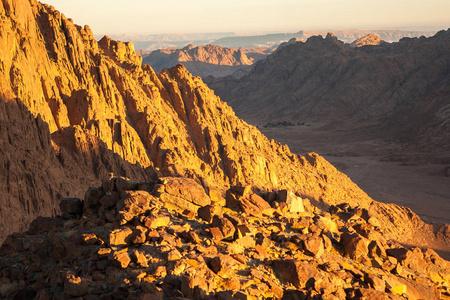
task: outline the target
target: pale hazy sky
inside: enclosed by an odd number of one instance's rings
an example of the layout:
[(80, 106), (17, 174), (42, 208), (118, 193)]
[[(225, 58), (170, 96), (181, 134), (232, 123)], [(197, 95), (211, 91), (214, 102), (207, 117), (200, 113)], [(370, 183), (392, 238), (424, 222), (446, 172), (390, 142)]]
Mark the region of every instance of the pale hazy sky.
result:
[(275, 32), (295, 32), (300, 30), (317, 29), (378, 29), (431, 27), (435, 29), (446, 29), (450, 27), (450, 0), (277, 0), (157, 0), (133, 0), (129, 1), (115, 0), (44, 0), (40, 2), (50, 4), (80, 25), (88, 24), (95, 34), (150, 34), (177, 33), (240, 32), (270, 31)]

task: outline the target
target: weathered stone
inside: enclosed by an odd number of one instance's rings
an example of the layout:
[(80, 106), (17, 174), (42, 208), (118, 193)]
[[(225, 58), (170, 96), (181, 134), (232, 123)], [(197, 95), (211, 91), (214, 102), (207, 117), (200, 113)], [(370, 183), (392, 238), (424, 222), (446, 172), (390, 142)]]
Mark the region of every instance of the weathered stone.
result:
[(307, 262), (291, 260), (273, 260), (272, 266), (278, 278), (283, 282), (292, 284), (298, 288), (310, 288), (313, 284), (314, 280), (319, 280), (322, 276), (318, 269), (312, 264)]
[(382, 258), (386, 257), (386, 250), (384, 245), (382, 244), (377, 240), (372, 240), (369, 245), (368, 247), (369, 251), (368, 255), (373, 258), (377, 257), (381, 257)]
[(182, 258), (182, 256), (178, 250), (176, 249), (172, 249), (166, 253), (166, 260), (169, 261), (176, 261)]
[(136, 191), (127, 191), (120, 193), (121, 196), (121, 200), (117, 202), (116, 206), (118, 210), (124, 210), (132, 212), (136, 215), (143, 213), (149, 208), (152, 201), (157, 201), (154, 196), (148, 193), (147, 191), (138, 190)]
[(64, 282), (64, 293), (69, 296), (76, 297), (80, 297), (84, 296), (89, 293), (88, 292), (89, 286), (89, 282), (88, 280), (84, 278), (78, 277), (72, 274), (68, 274)]
[(141, 267), (146, 268), (148, 267), (148, 260), (143, 252), (140, 251), (136, 249), (133, 249), (132, 252), (133, 256), (133, 260)]
[(255, 227), (249, 224), (237, 224), (239, 225), (235, 225), (237, 238), (241, 238), (246, 236), (249, 235), (253, 235), (256, 231)]
[(286, 203), (289, 210), (287, 211), (296, 213), (297, 212), (303, 212), (305, 211), (302, 198), (301, 198), (296, 195), (291, 191), (283, 190), (279, 190), (277, 200), (280, 202)]
[(241, 209), (241, 207), (239, 201), (238, 202), (239, 197), (230, 190), (227, 190), (226, 193), (226, 207), (231, 209), (235, 211), (240, 211)]
[(320, 237), (312, 237), (304, 240), (303, 243), (304, 249), (307, 254), (317, 257), (320, 257), (324, 252), (324, 246), (323, 239)]
[(364, 277), (364, 281), (370, 285), (373, 288), (378, 291), (380, 291), (384, 292), (386, 287), (385, 281), (377, 276), (373, 274), (370, 274), (366, 273)]
[(211, 200), (201, 185), (191, 179), (178, 177), (165, 177), (160, 179), (162, 185), (159, 186), (158, 191), (158, 195), (165, 204), (165, 205), (182, 212), (187, 209), (196, 212), (201, 207), (211, 204)]
[(198, 276), (191, 276), (185, 275), (182, 277), (181, 286), (181, 291), (184, 297), (190, 298), (201, 299), (206, 297), (209, 292), (208, 283), (204, 277)]
[(224, 217), (220, 217), (216, 215), (216, 217), (215, 215), (211, 224), (211, 228), (215, 228), (213, 227), (219, 228), (221, 232), (223, 237), (222, 239), (228, 239), (230, 240), (234, 238), (235, 228), (232, 222), (226, 218)]
[(210, 229), (209, 229), (213, 239), (215, 240), (219, 240), (219, 241), (223, 239), (224, 237), (220, 229), (221, 228), (215, 227), (210, 227)]
[(115, 266), (122, 268), (127, 268), (131, 261), (130, 257), (127, 251), (116, 251), (118, 252), (114, 252), (112, 256), (112, 261)]
[(104, 196), (105, 193), (100, 189), (94, 187), (90, 187), (86, 192), (85, 194), (84, 201), (84, 205), (83, 209), (87, 214), (91, 214), (97, 212), (97, 209), (100, 203), (99, 202), (100, 198)]
[(272, 215), (272, 209), (269, 203), (267, 203), (264, 199), (259, 196), (255, 194), (251, 194), (247, 197), (243, 197), (238, 200), (240, 204), (242, 211), (247, 214), (253, 216), (261, 216), (262, 214), (271, 215)]
[(243, 197), (245, 197), (251, 193), (251, 186), (232, 186), (231, 185), (230, 190), (238, 196)]
[(222, 191), (214, 188), (209, 188), (208, 195), (211, 199), (212, 202), (217, 205), (222, 207), (226, 206), (226, 200), (223, 196)]
[(133, 230), (128, 227), (124, 227), (123, 229), (119, 229), (112, 231), (109, 235), (109, 239), (108, 243), (110, 246), (119, 247), (124, 247), (130, 244), (133, 238)]
[(166, 227), (170, 222), (170, 217), (166, 216), (152, 216), (150, 217), (146, 217), (144, 220), (144, 226), (150, 229), (155, 229), (161, 227)]
[(400, 295), (402, 295), (406, 293), (407, 292), (407, 288), (405, 284), (402, 283), (398, 280), (393, 277), (388, 277), (385, 282), (386, 282), (386, 288), (393, 293)]
[(113, 177), (113, 178), (106, 180), (102, 183), (102, 187), (105, 192), (110, 192), (115, 191), (119, 192), (135, 190), (139, 187), (137, 183), (132, 181), (125, 177)]
[(199, 209), (197, 213), (199, 217), (200, 218), (205, 221), (210, 223), (215, 215), (220, 216), (220, 217), (223, 216), (222, 208), (220, 206), (208, 205), (200, 208)]
[(235, 268), (233, 267), (240, 263), (237, 261), (232, 257), (228, 255), (219, 254), (219, 255), (212, 259), (210, 263), (211, 267), (212, 270), (218, 275), (223, 278), (230, 278), (235, 275), (234, 269)]
[(81, 216), (83, 212), (83, 201), (78, 198), (63, 198), (59, 204), (62, 214), (75, 215), (79, 215)]
[(101, 244), (99, 245), (103, 244), (103, 242), (102, 240), (98, 238), (96, 234), (91, 233), (89, 234), (82, 234), (81, 239), (82, 237), (83, 242), (88, 245)]
[(148, 229), (145, 227), (141, 226), (137, 226), (133, 231), (131, 243), (136, 244), (142, 244), (146, 242)]
[(367, 256), (368, 252), (368, 242), (366, 239), (355, 233), (354, 234), (346, 233), (341, 234), (341, 238), (340, 242), (344, 248), (345, 253), (350, 257), (353, 259), (356, 259), (363, 256)]
[(39, 217), (38, 217), (31, 223), (30, 228), (28, 232), (33, 235), (38, 234), (42, 234), (46, 233), (53, 232), (63, 227), (63, 221), (61, 218)]

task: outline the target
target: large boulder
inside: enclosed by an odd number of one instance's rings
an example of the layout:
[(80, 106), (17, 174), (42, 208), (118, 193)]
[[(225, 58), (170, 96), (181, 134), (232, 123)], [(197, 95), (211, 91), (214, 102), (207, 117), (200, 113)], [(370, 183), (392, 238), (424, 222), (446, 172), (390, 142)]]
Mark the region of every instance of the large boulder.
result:
[(199, 208), (211, 204), (211, 199), (206, 193), (202, 185), (191, 179), (175, 177), (165, 177), (160, 179), (160, 183), (157, 189), (157, 195), (164, 203), (166, 207), (182, 212), (186, 210), (197, 212)]

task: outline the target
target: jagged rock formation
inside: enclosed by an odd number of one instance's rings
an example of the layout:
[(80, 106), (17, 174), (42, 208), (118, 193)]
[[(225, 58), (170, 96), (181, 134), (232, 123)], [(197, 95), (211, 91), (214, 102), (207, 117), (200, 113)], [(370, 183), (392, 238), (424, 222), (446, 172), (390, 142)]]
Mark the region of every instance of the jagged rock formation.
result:
[(369, 47), (351, 48), (330, 34), (325, 38), (318, 36), (309, 38), (306, 43), (296, 43), (284, 47), (264, 60), (257, 62), (249, 75), (241, 80), (230, 78), (211, 80), (207, 82), (219, 96), (232, 106), (239, 116), (256, 124), (266, 123), (272, 121), (321, 121), (326, 122), (347, 120), (357, 125), (362, 121), (378, 124), (410, 141), (418, 143), (426, 149), (440, 147), (450, 148), (450, 118), (448, 102), (450, 91), (450, 51), (450, 31), (442, 31), (429, 38), (406, 38), (397, 43)]
[[(450, 264), (430, 249), (408, 248), (384, 238), (376, 225), (379, 221), (367, 210), (347, 205), (331, 206), (329, 211), (321, 211), (290, 191), (285, 190), (262, 194), (265, 199), (251, 192), (251, 187), (233, 186), (227, 192), (226, 203), (211, 201), (203, 187), (194, 181), (182, 178), (162, 178), (156, 182), (138, 183), (117, 177), (104, 181), (100, 188), (89, 188), (83, 200), (71, 198), (61, 201), (62, 216), (55, 218), (38, 218), (31, 225), (28, 233), (11, 235), (0, 249), (1, 286), (0, 295), (12, 299), (61, 299), (79, 297), (91, 299), (165, 299), (177, 297), (196, 299), (380, 299), (449, 299)], [(167, 195), (177, 200), (177, 205), (167, 208)], [(201, 209), (190, 210), (199, 203)]]
[(381, 44), (385, 42), (378, 36), (371, 34), (369, 34), (356, 40), (349, 45), (352, 47), (360, 47), (369, 45), (373, 46)]
[(152, 52), (143, 59), (143, 64), (148, 64), (157, 72), (161, 71), (165, 68), (169, 68), (177, 65), (181, 63), (195, 76), (205, 77), (209, 76), (220, 77), (231, 75), (238, 70), (243, 69), (249, 71), (249, 66), (254, 63), (254, 59), (249, 57), (240, 49), (223, 48), (219, 46), (213, 45), (197, 46), (189, 45), (181, 49), (174, 48), (170, 49), (156, 50)]

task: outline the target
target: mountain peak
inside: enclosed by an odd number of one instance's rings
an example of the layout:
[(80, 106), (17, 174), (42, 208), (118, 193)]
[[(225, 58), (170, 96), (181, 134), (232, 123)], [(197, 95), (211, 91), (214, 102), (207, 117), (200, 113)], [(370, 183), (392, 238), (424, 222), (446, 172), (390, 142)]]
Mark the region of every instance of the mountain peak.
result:
[(356, 40), (349, 45), (352, 47), (360, 47), (370, 45), (370, 46), (379, 45), (383, 43), (385, 43), (380, 37), (372, 34), (369, 34)]

